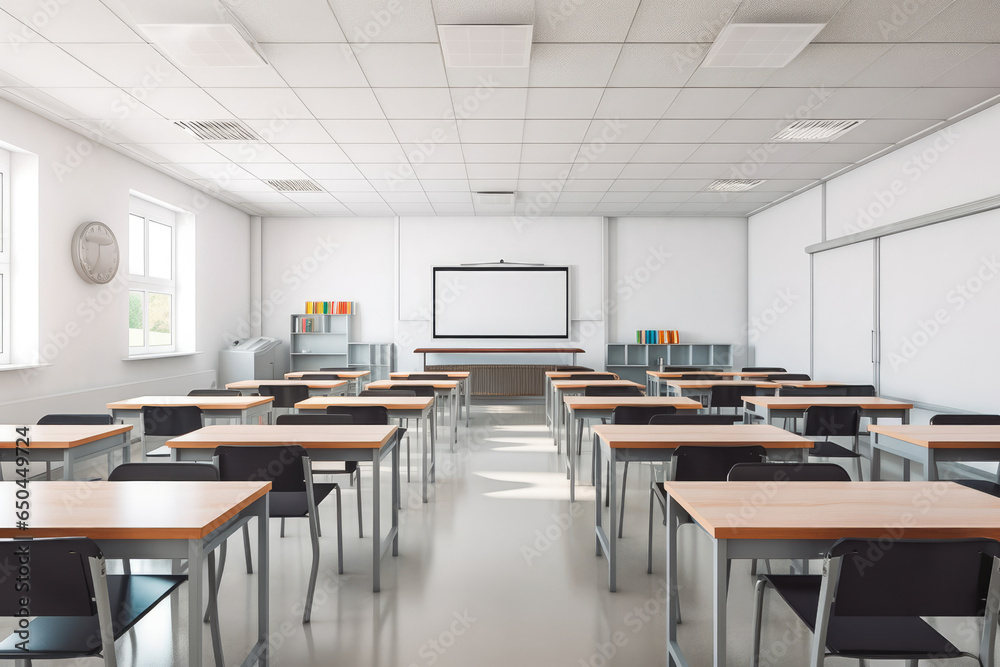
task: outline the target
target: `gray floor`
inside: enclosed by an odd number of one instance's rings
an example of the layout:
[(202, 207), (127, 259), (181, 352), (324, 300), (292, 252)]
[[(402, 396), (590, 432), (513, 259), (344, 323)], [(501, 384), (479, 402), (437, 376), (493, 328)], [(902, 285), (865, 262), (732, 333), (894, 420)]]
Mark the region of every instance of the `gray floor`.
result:
[[(382, 593), (371, 592), (371, 535), (358, 539), (354, 489), (344, 490), (345, 574), (337, 576), (333, 498), (324, 502), (320, 582), (311, 625), (302, 625), (299, 607), (306, 586), (310, 553), (305, 520), (289, 523), (286, 539), (278, 538), (277, 521), (272, 521), (271, 615), (272, 665), (464, 666), (556, 665), (570, 667), (665, 664), (664, 569), (664, 528), (656, 524), (653, 575), (645, 574), (648, 466), (630, 468), (624, 539), (620, 541), (619, 592), (607, 592), (607, 561), (595, 556), (593, 487), (581, 487), (575, 504), (568, 503), (568, 482), (545, 425), (542, 405), (475, 405), (471, 429), (461, 428), (458, 453), (440, 448), (438, 481), (430, 504), (421, 504), (415, 458), (413, 482), (405, 484), (399, 557), (385, 557)], [(692, 666), (711, 665), (710, 542), (695, 526), (681, 528), (680, 560), (684, 622), (678, 636)], [(118, 642), (119, 664), (152, 667), (185, 664), (186, 586), (139, 623), (133, 637)], [(257, 576), (244, 573), (241, 543), (233, 541), (220, 602), (226, 664), (239, 665), (256, 627), (254, 605)], [(764, 647), (767, 665), (802, 666), (811, 634), (780, 604), (768, 604)], [(735, 666), (749, 665), (752, 584), (748, 563), (738, 562), (733, 569), (729, 619), (729, 662)], [(365, 531), (371, 527), (370, 468), (364, 480)], [(973, 659), (939, 663), (960, 666), (977, 664)], [(205, 665), (212, 664), (210, 642), (205, 641)], [(829, 659), (827, 665), (855, 665), (855, 661)]]

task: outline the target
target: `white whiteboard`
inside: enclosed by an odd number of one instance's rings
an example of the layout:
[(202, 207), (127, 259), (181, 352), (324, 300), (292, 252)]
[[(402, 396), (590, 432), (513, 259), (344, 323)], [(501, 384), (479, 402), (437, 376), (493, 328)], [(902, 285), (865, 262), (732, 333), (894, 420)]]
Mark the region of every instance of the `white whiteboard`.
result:
[(500, 268), (472, 267), (433, 267), (433, 337), (438, 338), (569, 338), (569, 267), (522, 267)]
[(860, 384), (872, 384), (874, 379), (873, 347), (874, 293), (874, 241), (869, 241), (814, 254), (814, 289), (814, 376), (818, 379)]
[(881, 391), (885, 394), (963, 410), (1000, 413), (1000, 357), (997, 353), (997, 330), (1000, 318), (1000, 213), (994, 211), (933, 225), (882, 238), (880, 247)]

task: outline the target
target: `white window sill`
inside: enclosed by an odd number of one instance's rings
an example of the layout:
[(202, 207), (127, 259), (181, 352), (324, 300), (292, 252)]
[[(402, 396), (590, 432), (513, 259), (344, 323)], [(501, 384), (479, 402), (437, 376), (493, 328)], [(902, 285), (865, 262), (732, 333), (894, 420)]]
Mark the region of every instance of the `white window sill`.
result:
[(190, 351), (188, 352), (175, 352), (155, 354), (147, 354), (128, 356), (121, 359), (124, 361), (131, 361), (179, 357), (190, 356), (201, 354), (204, 352), (199, 351)]
[(6, 364), (0, 365), (0, 372), (9, 371), (25, 370), (49, 367), (54, 364), (48, 363), (37, 363), (35, 364)]

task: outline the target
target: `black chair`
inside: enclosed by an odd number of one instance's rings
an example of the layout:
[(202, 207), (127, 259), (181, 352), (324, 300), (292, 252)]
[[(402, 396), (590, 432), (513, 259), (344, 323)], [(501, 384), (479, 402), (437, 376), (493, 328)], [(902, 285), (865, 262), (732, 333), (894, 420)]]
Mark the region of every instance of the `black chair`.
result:
[(403, 380), (414, 381), (427, 380), (431, 381), (444, 380), (450, 380), (455, 379), (450, 377), (447, 373), (433, 374), (427, 373), (429, 374), (409, 374), (403, 377), (395, 377), (394, 380)]
[[(362, 389), (359, 396), (417, 396), (417, 389), (427, 389), (430, 387), (412, 387), (409, 389), (380, 389), (377, 387), (370, 389)], [(431, 388), (431, 396), (434, 396), (434, 390)]]
[(720, 375), (701, 373), (686, 374), (682, 373), (678, 379), (683, 380), (693, 380), (697, 381), (706, 380), (724, 380), (725, 378)]
[[(352, 485), (356, 484), (357, 500), (357, 508), (359, 527), (359, 537), (363, 538), (361, 485), (360, 470), (357, 461), (335, 462), (314, 462), (311, 467), (313, 475), (338, 475), (347, 474)], [(278, 425), (349, 425), (355, 423), (350, 415), (336, 414), (287, 414), (278, 416), (274, 422)], [(318, 535), (322, 537), (321, 526), (317, 520)], [(284, 519), (281, 521), (281, 535), (284, 536)]]
[(849, 396), (872, 397), (877, 396), (874, 385), (861, 385), (845, 384), (838, 387), (845, 392), (844, 395)]
[(767, 381), (791, 381), (800, 380), (807, 381), (812, 380), (808, 374), (780, 373), (776, 374), (768, 375), (764, 378)]
[(740, 372), (764, 372), (785, 373), (787, 369), (780, 367), (743, 367)]
[(328, 380), (333, 381), (345, 379), (338, 373), (310, 373), (309, 375), (302, 378), (304, 380)]
[(29, 633), (29, 643), (16, 631), (0, 643), (0, 659), (30, 665), (33, 660), (60, 660), (78, 658), (103, 658), (105, 666), (116, 665), (114, 641), (128, 633), (153, 608), (188, 579), (184, 575), (106, 575), (105, 559), (99, 546), (91, 538), (69, 538), (41, 538), (30, 540), (0, 540), (0, 562), (9, 565), (15, 573), (19, 561), (30, 548), (30, 621), (25, 617), (21, 602), (25, 596), (23, 578), (12, 576), (0, 577), (0, 616), (21, 619), (20, 631)]
[(150, 451), (146, 443), (149, 437), (167, 439), (183, 435), (202, 428), (203, 424), (202, 410), (193, 404), (189, 406), (142, 406), (141, 411), (141, 417), (143, 449), (145, 457), (157, 457), (164, 458), (170, 456), (169, 448), (162, 445)]
[[(863, 481), (862, 457), (858, 449), (858, 441), (860, 430), (861, 409), (853, 406), (810, 406), (805, 413), (804, 436), (823, 436), (825, 440), (815, 442), (813, 447), (808, 453), (808, 457), (823, 458), (850, 458), (855, 459), (859, 481)], [(852, 449), (848, 449), (829, 440), (830, 437), (851, 437), (853, 441)]]
[(554, 368), (554, 372), (592, 372), (595, 370), (593, 368), (582, 366), (558, 366)]
[[(743, 463), (760, 463), (766, 460), (766, 450), (760, 446), (742, 446), (726, 447), (706, 446), (702, 447), (685, 445), (676, 448), (673, 453), (673, 481), (726, 481), (730, 471), (735, 465)], [(659, 505), (663, 518), (664, 526), (666, 521), (666, 498), (664, 482), (653, 481), (650, 486), (647, 552), (647, 573), (652, 573), (652, 549), (654, 498)], [(683, 425), (707, 422), (688, 422), (678, 419), (674, 424)], [(691, 419), (686, 415), (676, 415), (674, 417)], [(682, 519), (682, 523), (690, 522), (690, 517)]]
[(752, 387), (735, 385), (714, 385), (710, 387), (708, 406), (709, 410), (715, 409), (720, 415), (723, 408), (733, 408), (738, 416), (741, 413), (744, 405), (742, 397), (751, 394)]
[(616, 386), (606, 386), (596, 385), (584, 387), (584, 396), (591, 397), (640, 397), (644, 395), (639, 387), (630, 385)]
[(829, 463), (768, 462), (770, 463), (741, 463), (733, 466), (728, 475), (728, 481), (751, 482), (755, 481), (794, 482), (848, 482), (852, 481), (848, 472), (841, 466)]
[[(114, 425), (113, 417), (109, 414), (97, 413), (90, 414), (86, 413), (78, 414), (51, 414), (45, 415), (37, 421), (37, 425)], [(51, 480), (51, 461), (45, 461), (46, 473), (46, 480)], [(110, 469), (112, 465), (111, 460), (111, 456), (109, 453), (108, 460)]]
[[(1000, 543), (986, 539), (966, 539), (942, 541), (893, 539), (887, 548), (881, 540), (839, 539), (827, 553), (821, 575), (765, 575), (758, 580), (755, 593), (753, 666), (759, 665), (764, 593), (772, 587), (790, 608), (814, 633), (808, 664), (821, 667), (827, 655), (864, 660), (900, 660), (914, 666), (921, 660), (968, 657), (980, 663), (994, 652), (997, 621), (997, 598), (1000, 593)], [(927, 617), (984, 618), (979, 657), (961, 650), (925, 621)]]
[(701, 371), (702, 367), (695, 366), (665, 365), (661, 368), (661, 372), (674, 372), (697, 371)]
[(847, 396), (845, 385), (832, 385), (825, 387), (817, 387), (813, 386), (807, 387), (783, 387), (778, 390), (778, 395), (784, 397), (790, 396), (801, 397), (812, 397), (819, 396), (823, 397), (838, 396)]
[(990, 414), (940, 414), (930, 417), (930, 425), (1000, 425), (1000, 415)]
[(241, 395), (241, 390), (219, 389), (195, 389), (188, 392), (187, 396), (227, 396), (232, 397)]
[(621, 378), (617, 374), (610, 372), (597, 372), (595, 373), (581, 373), (573, 375), (572, 380), (582, 380), (586, 381), (591, 380), (617, 380)]
[(306, 450), (299, 445), (281, 446), (249, 446), (227, 445), (214, 449), (221, 480), (226, 481), (271, 481), (272, 487), (268, 493), (270, 518), (308, 517), (312, 549), (312, 561), (303, 617), (303, 623), (309, 623), (319, 563), (319, 533), (316, 506), (332, 492), (337, 492), (338, 572), (343, 574), (343, 553), (340, 487), (335, 483), (314, 484)]
[(265, 385), (263, 384), (259, 386), (259, 392), (261, 396), (273, 396), (272, 408), (285, 409), (291, 411), (295, 410), (295, 404), (309, 398), (309, 388), (305, 385)]
[(687, 414), (686, 412), (678, 414), (663, 414), (655, 416), (649, 421), (650, 425), (732, 425), (742, 420), (739, 415), (722, 414), (718, 415), (702, 414)]

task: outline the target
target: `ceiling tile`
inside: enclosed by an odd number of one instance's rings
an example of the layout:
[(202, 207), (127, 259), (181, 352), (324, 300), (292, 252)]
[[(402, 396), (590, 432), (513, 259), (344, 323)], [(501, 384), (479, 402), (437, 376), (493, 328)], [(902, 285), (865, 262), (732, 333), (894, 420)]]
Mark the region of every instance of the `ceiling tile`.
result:
[(563, 0), (537, 0), (535, 7), (535, 27), (533, 37), (534, 42), (623, 42), (627, 36), (639, 4), (639, 0), (620, 0), (613, 2), (574, 3)]
[(769, 140), (783, 127), (790, 121), (783, 119), (779, 120), (771, 119), (731, 119), (721, 123), (716, 131), (709, 136), (708, 141), (715, 143), (761, 143)]
[(619, 178), (638, 179), (655, 179), (662, 180), (672, 175), (676, 170), (679, 165), (675, 163), (632, 163), (625, 166), (623, 170), (619, 173)]
[(529, 68), (483, 68), (469, 67), (467, 68), (446, 68), (446, 75), (448, 79), (448, 85), (452, 87), (480, 87), (487, 89), (501, 87), (527, 87), (529, 83)]
[(466, 215), (471, 216), (475, 214), (475, 209), (471, 203), (450, 203), (440, 202), (433, 204), (434, 211), (438, 215), (446, 216), (457, 215)]
[(378, 101), (370, 88), (297, 88), (294, 92), (316, 119), (385, 119), (384, 115)]
[(732, 114), (732, 118), (755, 118), (772, 119), (787, 118), (792, 119), (810, 117), (820, 103), (830, 91), (825, 92), (807, 88), (762, 88), (753, 92), (744, 104)]
[(948, 119), (1000, 94), (1000, 88), (923, 88), (915, 90), (895, 103), (883, 109), (876, 117), (881, 118), (901, 118)]
[(790, 179), (823, 179), (828, 177), (832, 174), (850, 165), (847, 164), (807, 164), (796, 164), (788, 165), (781, 171), (774, 175), (777, 178)]
[[(429, 146), (460, 142), (458, 129), (454, 121), (445, 119), (433, 120), (420, 119), (410, 120), (394, 120), (388, 121), (400, 143), (412, 143), (425, 146), (427, 151), (431, 151)], [(464, 123), (489, 122), (521, 122), (519, 121), (464, 121)]]
[(594, 179), (573, 178), (567, 180), (563, 188), (565, 191), (572, 192), (576, 191), (595, 192), (599, 191), (603, 192), (608, 190), (614, 184), (614, 179)]
[[(241, 20), (252, 35), (260, 42), (305, 42), (310, 43), (333, 42), (344, 42), (344, 36), (329, 4), (324, 0), (238, 0), (238, 2), (227, 2), (226, 6)], [(275, 20), (280, 16), (282, 20)]]
[(847, 0), (805, 0), (791, 4), (778, 0), (764, 0), (750, 3), (741, 3), (732, 17), (732, 23), (826, 23), (833, 17)]
[(470, 185), (468, 179), (448, 179), (438, 180), (428, 179), (420, 181), (426, 193), (427, 192), (470, 192)]
[(524, 143), (541, 143), (545, 144), (558, 143), (562, 144), (569, 143), (581, 143), (590, 125), (590, 120), (544, 120), (530, 119), (523, 122), (524, 130), (523, 139)]
[(355, 120), (331, 119), (321, 121), (322, 125), (327, 129), (332, 137), (339, 143), (398, 143), (388, 120)]
[(99, 0), (60, 0), (50, 3), (43, 3), (36, 0), (4, 0), (3, 10), (50, 41), (57, 43), (116, 43), (141, 43), (144, 39)]
[[(898, 87), (896, 88), (842, 88), (834, 90), (828, 90), (829, 96), (809, 112), (813, 117), (826, 118), (861, 119), (873, 117), (888, 106), (900, 100), (910, 93), (914, 89)], [(803, 117), (802, 113), (797, 116)]]
[(597, 88), (532, 88), (528, 90), (527, 106), (524, 117), (530, 119), (562, 118), (569, 119), (589, 119), (593, 117), (602, 96), (603, 89)]
[(667, 88), (610, 88), (605, 90), (594, 116), (600, 118), (659, 119), (679, 93), (679, 89)]
[(657, 122), (656, 120), (621, 119), (611, 120), (605, 119), (593, 121), (584, 138), (584, 143), (599, 142), (619, 142), (631, 144), (642, 143)]
[(537, 43), (532, 46), (529, 85), (533, 87), (593, 87), (604, 88), (609, 80), (621, 49), (620, 44), (555, 44)]
[(579, 151), (579, 142), (575, 143), (553, 144), (538, 143), (534, 144), (524, 144), (519, 147), (520, 153), (520, 162), (525, 163), (538, 163), (569, 162), (573, 160)]
[(731, 165), (727, 164), (681, 164), (670, 174), (670, 178), (677, 179), (711, 179), (722, 178), (731, 169)]
[(865, 144), (859, 144), (835, 142), (822, 145), (809, 155), (811, 161), (818, 162), (833, 162), (852, 163), (860, 161), (891, 146), (891, 144), (877, 144), (873, 143)]
[(921, 87), (972, 56), (982, 48), (982, 44), (897, 44), (867, 68), (846, 84), (853, 87)]
[(114, 88), (46, 88), (38, 91), (68, 106), (74, 112), (69, 118), (85, 118), (101, 120), (132, 118), (159, 118), (157, 113), (124, 91)]
[(439, 44), (381, 44), (371, 43), (361, 48), (355, 47), (356, 56), (367, 78), (369, 84), (373, 87), (441, 87), (448, 86)]
[(676, 98), (664, 114), (664, 118), (678, 118), (701, 119), (711, 118), (726, 119), (730, 118), (754, 92), (753, 88), (719, 89), (710, 89), (687, 89), (681, 90)]
[(26, 23), (19, 20), (4, 11), (0, 11), (0, 43), (12, 43), (43, 42), (45, 39), (29, 26), (37, 22), (27, 16), (25, 17)]
[(311, 215), (319, 217), (326, 216), (344, 216), (351, 215), (351, 210), (344, 205), (339, 203), (307, 203), (301, 205), (303, 209), (307, 211)]
[(363, 192), (349, 191), (343, 191), (338, 189), (338, 185), (341, 181), (334, 181), (326, 183), (325, 187), (336, 195), (339, 201), (346, 204), (355, 203), (384, 203), (383, 196), (372, 189)]
[(301, 144), (289, 143), (281, 144), (276, 147), (287, 160), (296, 163), (350, 162), (350, 160), (342, 150), (328, 136), (327, 143), (315, 143)]
[(289, 163), (262, 163), (258, 164), (246, 164), (242, 165), (244, 169), (256, 177), (264, 180), (275, 179), (303, 179), (307, 176), (300, 168), (293, 164)]
[(391, 207), (386, 204), (374, 204), (352, 203), (347, 206), (356, 216), (367, 217), (374, 217), (393, 216), (396, 214)]
[(233, 118), (233, 114), (201, 88), (160, 87), (146, 90), (142, 94), (144, 103), (149, 107), (164, 117), (173, 120), (211, 119), (216, 120)]
[(602, 198), (602, 203), (628, 203), (635, 206), (646, 197), (646, 193), (621, 191), (607, 191)]
[(454, 113), (452, 99), (447, 88), (374, 88), (374, 93), (387, 117), (393, 119), (443, 119)]
[(493, 191), (513, 191), (517, 189), (517, 182), (516, 178), (505, 179), (499, 178), (490, 178), (486, 179), (469, 179), (469, 188), (474, 192)]
[[(248, 143), (214, 143), (209, 145), (217, 155), (222, 156), (236, 163), (279, 163), (289, 161), (287, 157), (274, 148), (266, 144)], [(207, 162), (212, 160), (192, 160), (183, 161), (194, 162)]]
[(888, 120), (882, 119), (872, 119), (867, 121), (849, 132), (843, 135), (843, 140), (853, 143), (896, 143), (936, 125), (940, 122), (935, 120), (901, 119)]
[(593, 210), (593, 214), (597, 215), (614, 216), (626, 216), (636, 207), (637, 203), (598, 203)]
[(450, 92), (452, 100), (452, 106), (455, 117), (460, 120), (471, 119), (519, 119), (524, 118), (528, 90), (524, 88), (452, 88)]
[[(380, 186), (376, 184), (381, 181), (391, 182), (406, 181), (412, 181), (416, 182), (417, 178), (409, 164), (391, 163), (362, 163), (355, 165), (365, 178), (369, 180), (375, 189), (380, 189)], [(394, 191), (398, 189), (395, 187), (383, 186)]]
[(435, 215), (436, 210), (435, 207), (428, 203), (401, 203), (392, 205), (393, 210), (397, 216), (428, 216)]
[(466, 165), (461, 163), (453, 164), (442, 163), (436, 164), (419, 164), (412, 167), (419, 179), (467, 179), (469, 175), (466, 170)]
[[(349, 193), (369, 193), (369, 197), (374, 194), (374, 189), (368, 180), (324, 180), (318, 181), (319, 185), (329, 192), (333, 193), (340, 201), (344, 202), (348, 200)], [(359, 198), (362, 195), (358, 194)]]
[(637, 143), (608, 143), (600, 144), (595, 142), (580, 146), (580, 150), (575, 159), (580, 162), (601, 163), (625, 163), (630, 161), (641, 145)]
[[(80, 62), (57, 45), (45, 43), (18, 43), (0, 43), (0, 69), (30, 86), (40, 88), (70, 87), (75, 88), (98, 87), (110, 87), (113, 83)], [(91, 44), (71, 48), (92, 49)]]
[(203, 88), (241, 87), (254, 88), (284, 87), (286, 82), (273, 67), (266, 66), (258, 67), (186, 67), (181, 69), (188, 78)]
[(775, 72), (775, 68), (723, 67), (703, 67), (696, 70), (686, 82), (687, 87), (723, 88), (730, 87), (762, 86)]
[(701, 57), (692, 60), (685, 55), (687, 44), (630, 44), (624, 45), (609, 83), (611, 87), (683, 87), (700, 63)]
[(519, 165), (507, 163), (485, 163), (483, 164), (471, 164), (466, 167), (470, 181), (489, 179), (487, 180), (500, 179), (518, 179)]
[(527, 123), (521, 120), (464, 120), (459, 128), (459, 133), (462, 143), (520, 143), (522, 139), (522, 134)]
[(429, 141), (418, 143), (404, 143), (400, 144), (411, 164), (430, 163), (454, 163), (463, 161), (463, 146), (456, 143), (436, 143)]
[(842, 86), (887, 52), (891, 46), (884, 44), (825, 44), (813, 43), (806, 46), (804, 50), (785, 67), (774, 70), (763, 85), (767, 87), (837, 87)]
[(926, 85), (938, 87), (1000, 87), (1000, 44), (988, 44), (967, 60), (957, 65)]
[(305, 164), (299, 165), (302, 171), (311, 179), (324, 180), (332, 180), (349, 179), (356, 180), (364, 178), (358, 168), (351, 164), (336, 163), (332, 164)]
[(239, 165), (232, 163), (175, 163), (176, 166), (201, 177), (219, 183), (227, 183), (231, 180), (256, 180), (256, 177)]
[(311, 113), (290, 88), (209, 88), (205, 91), (240, 119), (305, 119), (312, 118)]
[(714, 178), (712, 179), (706, 179), (674, 178), (665, 180), (657, 189), (658, 192), (693, 192), (700, 191), (707, 187)]
[(429, 201), (421, 189), (420, 191), (388, 192), (382, 192), (381, 195), (384, 201), (391, 204), (402, 203), (422, 203), (427, 204)]
[(729, 0), (702, 0), (698, 2), (690, 2), (686, 0), (642, 0), (628, 36), (629, 42), (698, 42), (702, 44), (693, 44), (686, 54), (691, 58), (700, 61), (722, 27), (726, 25), (739, 3)]
[(441, 192), (431, 191), (426, 194), (427, 199), (432, 203), (462, 203), (470, 205), (472, 204), (471, 192)]
[(698, 144), (645, 144), (640, 147), (632, 157), (632, 163), (681, 163), (698, 148)]
[(498, 144), (473, 144), (469, 143), (461, 145), (461, 151), (464, 155), (464, 161), (471, 163), (515, 163), (520, 161), (521, 147), (518, 143)]
[(577, 192), (564, 190), (560, 195), (559, 200), (560, 203), (595, 203), (600, 201), (603, 197), (604, 191), (595, 192), (585, 191)]
[(363, 49), (368, 43), (391, 42), (437, 42), (437, 30), (430, 0), (408, 0), (404, 2), (388, 2), (384, 0), (329, 0), (346, 38)]
[(744, 160), (753, 147), (752, 145), (742, 144), (706, 144), (699, 147), (690, 154), (686, 159), (689, 163), (738, 163)]
[(1000, 7), (994, 0), (955, 0), (911, 35), (908, 41), (923, 42), (988, 42), (995, 43), (1000, 41)]
[(634, 215), (666, 215), (673, 211), (677, 205), (672, 203), (649, 203), (643, 202), (632, 209), (631, 214)]
[[(621, 163), (598, 163), (588, 162), (574, 164), (570, 173), (570, 178), (575, 179), (617, 179), (626, 165)], [(522, 170), (527, 167), (531, 165), (522, 165)]]
[(231, 160), (217, 152), (210, 147), (202, 144), (145, 144), (141, 145), (129, 144), (123, 144), (127, 149), (139, 148), (142, 152), (154, 154), (158, 156), (157, 162), (192, 163), (229, 163)]
[(273, 144), (332, 143), (331, 136), (317, 120), (284, 120), (280, 119), (260, 120), (251, 119), (244, 122), (267, 142)]
[(127, 118), (116, 120), (110, 124), (106, 121), (91, 121), (79, 120), (74, 122), (96, 133), (102, 138), (111, 139), (115, 136), (125, 137), (124, 143), (138, 143), (142, 144), (161, 143), (196, 143), (198, 139), (177, 127), (170, 121), (152, 118)]
[(391, 172), (385, 172), (386, 178), (382, 179), (369, 177), (369, 182), (375, 189), (381, 193), (385, 193), (411, 191), (422, 191), (421, 183), (415, 179), (407, 179), (397, 178), (398, 174)]
[(897, 0), (850, 0), (830, 20), (814, 41), (819, 42), (899, 42), (904, 40), (955, 0), (922, 0), (904, 5)]
[(658, 192), (653, 192), (643, 201), (651, 203), (682, 203), (691, 198), (692, 194), (689, 192)]
[(566, 163), (533, 163), (533, 164), (521, 164), (518, 175), (521, 180), (529, 179), (554, 180), (562, 181), (567, 179), (572, 165)]
[(408, 162), (408, 158), (402, 147), (398, 144), (372, 144), (368, 143), (354, 144), (341, 143), (340, 147), (353, 162), (360, 163), (379, 163), (396, 162), (403, 163)]
[(641, 201), (662, 182), (662, 178), (641, 179), (633, 178), (621, 178), (614, 183), (610, 189), (611, 192), (619, 192), (629, 194), (634, 201)]
[(271, 65), (288, 85), (295, 88), (314, 87), (367, 87), (368, 83), (350, 47), (343, 44), (266, 44), (261, 47)]

